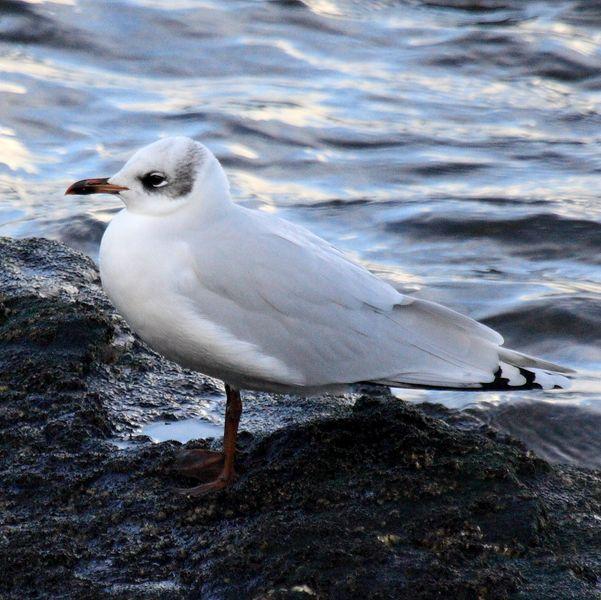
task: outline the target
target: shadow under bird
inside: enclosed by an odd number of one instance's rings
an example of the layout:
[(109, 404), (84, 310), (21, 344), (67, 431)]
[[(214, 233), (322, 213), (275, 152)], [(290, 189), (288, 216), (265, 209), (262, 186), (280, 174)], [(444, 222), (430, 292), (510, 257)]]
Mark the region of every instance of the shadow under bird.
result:
[(182, 469), (205, 482), (184, 492), (196, 495), (226, 487), (233, 481), (237, 431), (242, 408), (240, 389), (249, 389), (309, 395), (324, 391), (342, 390), (354, 383), (365, 382), (401, 387), (501, 390), (565, 387), (569, 369), (502, 347), (503, 338), (490, 328), (436, 303), (405, 296), (323, 240), (303, 228), (267, 213), (242, 207), (231, 200), (227, 177), (215, 156), (204, 145), (185, 137), (164, 138), (137, 151), (118, 173), (108, 179), (86, 179), (70, 185), (65, 194), (118, 194), (126, 207), (114, 217), (103, 236), (100, 249), (100, 271), (104, 290), (136, 333), (155, 350), (178, 364), (224, 381), (227, 396), (223, 453), (200, 450), (188, 451), (181, 461)]

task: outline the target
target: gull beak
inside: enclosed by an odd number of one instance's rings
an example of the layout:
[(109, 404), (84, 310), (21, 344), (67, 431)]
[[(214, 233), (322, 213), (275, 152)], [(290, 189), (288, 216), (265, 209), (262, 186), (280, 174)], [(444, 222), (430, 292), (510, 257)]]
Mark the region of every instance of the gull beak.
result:
[(78, 181), (69, 186), (64, 195), (86, 195), (100, 193), (117, 194), (122, 191), (130, 189), (126, 187), (108, 183), (108, 178), (98, 178), (94, 179), (86, 179)]

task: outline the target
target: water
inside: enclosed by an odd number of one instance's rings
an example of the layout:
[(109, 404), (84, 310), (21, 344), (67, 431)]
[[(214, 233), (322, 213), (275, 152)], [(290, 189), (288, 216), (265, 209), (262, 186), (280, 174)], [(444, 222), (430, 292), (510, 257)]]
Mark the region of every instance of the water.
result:
[(236, 1), (80, 0), (32, 1), (5, 0), (0, 6), (0, 235), (20, 236), (41, 235), (62, 240), (95, 256), (103, 229), (120, 204), (111, 197), (63, 197), (67, 184), (79, 178), (112, 175), (133, 150), (163, 135), (183, 134), (203, 140), (219, 157), (230, 176), (236, 201), (298, 221), (347, 251), (399, 288), (446, 304), (490, 324), (504, 334), (508, 345), (578, 368), (583, 375), (571, 391), (556, 393), (474, 394), (403, 391), (402, 396), (417, 401), (442, 402), (509, 430), (550, 458), (600, 466), (598, 424), (601, 417), (601, 208), (599, 189), (601, 166), (601, 4), (591, 1), (452, 0), (442, 1), (326, 0)]
[(222, 436), (223, 427), (204, 420), (190, 418), (177, 421), (159, 421), (149, 423), (142, 428), (139, 434), (150, 437), (153, 441), (158, 442), (169, 440), (176, 440), (184, 443), (190, 440), (195, 439), (218, 438)]

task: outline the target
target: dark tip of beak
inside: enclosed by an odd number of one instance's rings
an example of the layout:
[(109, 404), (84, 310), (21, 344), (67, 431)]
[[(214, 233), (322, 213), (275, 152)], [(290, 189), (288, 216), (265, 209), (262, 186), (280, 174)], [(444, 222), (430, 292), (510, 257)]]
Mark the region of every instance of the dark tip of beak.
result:
[(121, 191), (128, 190), (128, 188), (126, 187), (108, 183), (108, 178), (98, 178), (94, 179), (86, 179), (75, 182), (65, 191), (65, 195), (86, 195), (100, 193), (117, 194)]

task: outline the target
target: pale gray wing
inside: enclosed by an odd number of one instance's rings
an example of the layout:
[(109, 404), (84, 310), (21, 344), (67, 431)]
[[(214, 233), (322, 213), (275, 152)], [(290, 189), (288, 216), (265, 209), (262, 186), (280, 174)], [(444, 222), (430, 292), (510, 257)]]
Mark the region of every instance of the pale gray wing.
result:
[(308, 387), (365, 381), (434, 386), (467, 387), (493, 381), (499, 368), (499, 346), (503, 341), (500, 335), (483, 325), (434, 303), (406, 297), (362, 267), (352, 262), (328, 243), (300, 227), (266, 214), (241, 209), (236, 218), (214, 226), (209, 234), (215, 243), (204, 240), (202, 255), (193, 249), (195, 270), (203, 295), (197, 298), (199, 312), (237, 338), (254, 345), (265, 355), (277, 358), (302, 377), (303, 385)]

